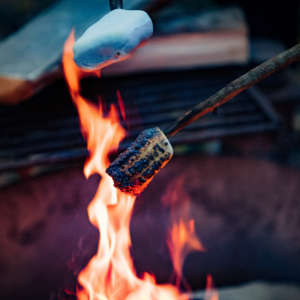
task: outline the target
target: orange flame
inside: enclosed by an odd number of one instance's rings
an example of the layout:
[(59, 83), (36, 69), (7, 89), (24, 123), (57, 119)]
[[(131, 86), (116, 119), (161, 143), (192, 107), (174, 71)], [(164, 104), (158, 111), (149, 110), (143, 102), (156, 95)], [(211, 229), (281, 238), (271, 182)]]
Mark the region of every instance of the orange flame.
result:
[[(200, 241), (195, 233), (194, 222), (190, 215), (190, 202), (189, 195), (185, 192), (184, 185), (184, 176), (180, 176), (170, 185), (168, 187), (165, 194), (162, 199), (163, 203), (167, 206), (170, 206), (171, 212), (170, 210), (172, 226), (169, 234), (168, 245), (174, 268), (176, 280), (175, 281), (176, 286), (179, 287), (181, 280), (188, 290), (190, 288), (182, 275), (182, 269), (185, 257), (192, 251), (205, 251)], [(173, 189), (175, 185), (177, 189)]]
[(218, 292), (217, 289), (214, 288), (213, 279), (211, 275), (209, 273), (207, 276), (206, 287), (205, 296), (204, 300), (219, 300)]
[(182, 277), (182, 269), (185, 258), (189, 252), (194, 251), (202, 251), (204, 250), (199, 240), (195, 234), (194, 229), (194, 220), (192, 219), (185, 223), (181, 218), (178, 223), (174, 222), (171, 232), (171, 238), (168, 244), (173, 263), (174, 269), (176, 273), (176, 286), (179, 286), (180, 282), (183, 278)]
[[(87, 74), (78, 68), (73, 61), (72, 46), (74, 42), (74, 33), (72, 33), (66, 42), (64, 50), (63, 62), (65, 75), (72, 98), (79, 112), (82, 133), (87, 140), (87, 145), (90, 155), (85, 164), (84, 173), (87, 178), (94, 173), (99, 173), (102, 177), (96, 194), (88, 208), (89, 218), (93, 225), (99, 228), (100, 236), (98, 251), (86, 267), (79, 275), (78, 280), (83, 289), (78, 289), (77, 295), (79, 300), (122, 300), (126, 299), (145, 300), (173, 300), (178, 298), (179, 294), (178, 290), (172, 286), (156, 286), (154, 278), (147, 274), (141, 280), (136, 276), (129, 250), (131, 244), (129, 228), (130, 217), (135, 197), (123, 193), (113, 187), (113, 180), (104, 172), (109, 164), (108, 153), (117, 148), (119, 143), (124, 137), (126, 132), (120, 125), (116, 108), (112, 106), (108, 117), (104, 118), (101, 106), (99, 108), (90, 103), (80, 95), (80, 87), (79, 80)], [(119, 102), (121, 97), (118, 93)]]

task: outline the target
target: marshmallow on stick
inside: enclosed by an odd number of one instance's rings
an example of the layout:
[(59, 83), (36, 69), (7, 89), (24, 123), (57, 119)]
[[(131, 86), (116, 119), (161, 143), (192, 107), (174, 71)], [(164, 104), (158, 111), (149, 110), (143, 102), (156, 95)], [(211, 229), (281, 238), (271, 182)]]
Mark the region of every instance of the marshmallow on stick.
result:
[(106, 171), (111, 176), (114, 181), (114, 185), (122, 191), (131, 194), (137, 194), (143, 191), (156, 173), (171, 159), (173, 152), (171, 145), (167, 138), (171, 137), (183, 128), (208, 112), (216, 112), (216, 108), (236, 95), (257, 83), (277, 71), (300, 59), (300, 43), (292, 48), (275, 56), (242, 76), (231, 82), (215, 94), (206, 100), (199, 103), (184, 115), (180, 117), (162, 131), (158, 128), (144, 130), (138, 137), (137, 140), (110, 165)]
[(144, 130), (125, 152), (121, 153), (117, 159), (108, 167), (106, 171), (114, 180), (114, 186), (121, 190), (123, 192), (135, 195), (141, 193), (147, 186), (158, 171), (172, 158), (173, 152), (172, 146), (162, 131), (158, 128), (153, 128)]
[(87, 29), (84, 33), (75, 43), (73, 47), (74, 59), (75, 63), (81, 68), (85, 70), (96, 70), (117, 62), (127, 59), (133, 54), (135, 50), (144, 45), (150, 38), (153, 32), (153, 26), (152, 21), (146, 12), (138, 10), (126, 10), (118, 8), (111, 11), (97, 22)]
[[(138, 194), (143, 191), (156, 173), (171, 159), (173, 153), (172, 146), (166, 137), (170, 137), (189, 124), (205, 114), (209, 112), (216, 112), (216, 108), (236, 95), (252, 86), (275, 72), (300, 59), (300, 44), (288, 50), (275, 56), (242, 76), (231, 82), (218, 92), (206, 100), (198, 104), (185, 114), (176, 120), (162, 132), (159, 128), (149, 129), (142, 132), (134, 143), (111, 164), (106, 171), (114, 179), (114, 185), (122, 191), (131, 194)], [(149, 16), (144, 11), (127, 11), (122, 9), (122, 0), (110, 0), (110, 4), (112, 11), (105, 16), (89, 28), (77, 42), (73, 45), (74, 57), (75, 63), (80, 67), (87, 70), (92, 70), (99, 69), (116, 62), (129, 58), (134, 52), (138, 48), (144, 45), (151, 36), (153, 31), (153, 25)]]

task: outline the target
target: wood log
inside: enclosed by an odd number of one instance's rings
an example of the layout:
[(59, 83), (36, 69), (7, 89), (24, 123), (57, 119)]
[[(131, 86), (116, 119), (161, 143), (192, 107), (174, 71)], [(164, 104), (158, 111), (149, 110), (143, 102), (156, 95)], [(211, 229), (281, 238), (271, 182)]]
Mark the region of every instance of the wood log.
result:
[[(78, 0), (64, 0), (52, 6), (40, 14), (17, 32), (0, 42), (0, 103), (14, 104), (29, 97), (45, 86), (56, 80), (62, 73), (60, 66), (63, 46), (66, 39), (74, 27), (75, 34), (78, 38), (88, 27), (97, 21), (104, 15), (109, 12), (109, 1), (89, 0), (84, 1)], [(143, 48), (139, 49), (131, 59), (117, 64), (104, 69), (102, 75), (106, 76), (150, 70), (182, 69), (200, 66), (244, 63), (248, 58), (248, 50), (247, 29), (246, 25), (232, 30), (224, 30), (207, 33), (186, 33), (165, 37), (155, 37)], [(144, 9), (151, 12), (159, 0), (125, 0), (124, 9)]]
[[(14, 103), (27, 98), (37, 91), (56, 79), (59, 73), (61, 77), (63, 72), (58, 72), (61, 60), (63, 46), (72, 29), (75, 28), (75, 34), (77, 38), (90, 26), (110, 11), (109, 5), (109, 1), (89, 0), (62, 0), (44, 11), (19, 30), (4, 40), (0, 42), (0, 102), (9, 104)], [(124, 4), (124, 9), (142, 9), (154, 1), (148, 0), (139, 1), (137, 0), (127, 0)]]
[(190, 69), (188, 68), (202, 67), (223, 66), (235, 64), (245, 64), (248, 60), (248, 39), (246, 30), (242, 29), (241, 30), (213, 32), (205, 33), (183, 33), (174, 35), (162, 36), (153, 36), (144, 47), (137, 50), (133, 56), (127, 60), (108, 66), (101, 71), (102, 77), (149, 71)]

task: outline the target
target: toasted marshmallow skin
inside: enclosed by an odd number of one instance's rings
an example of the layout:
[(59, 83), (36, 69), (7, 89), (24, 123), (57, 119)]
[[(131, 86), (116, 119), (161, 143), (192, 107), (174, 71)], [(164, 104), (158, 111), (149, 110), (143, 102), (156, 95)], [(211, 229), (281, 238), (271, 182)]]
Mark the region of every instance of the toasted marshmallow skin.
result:
[(153, 26), (152, 21), (146, 12), (138, 10), (134, 10), (114, 9), (86, 30), (82, 36), (76, 41), (73, 47), (74, 59), (76, 65), (85, 70), (97, 70), (116, 62), (124, 60), (130, 57), (136, 49), (144, 45), (152, 35), (153, 31)]
[(141, 193), (147, 186), (153, 178), (156, 173), (165, 166), (165, 165), (172, 157), (173, 153), (173, 149), (165, 134), (158, 128), (154, 128), (150, 129), (144, 130), (125, 152), (121, 153), (117, 159), (107, 168), (106, 173), (111, 176), (114, 182), (114, 186), (121, 190), (122, 192), (134, 195)]

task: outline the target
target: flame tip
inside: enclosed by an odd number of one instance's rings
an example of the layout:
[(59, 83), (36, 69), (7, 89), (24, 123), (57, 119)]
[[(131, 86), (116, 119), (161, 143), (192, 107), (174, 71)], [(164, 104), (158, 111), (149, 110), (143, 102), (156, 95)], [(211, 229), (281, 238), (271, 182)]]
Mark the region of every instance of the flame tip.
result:
[[(104, 115), (104, 107), (99, 96), (99, 106), (92, 104), (80, 94), (80, 80), (88, 74), (77, 67), (73, 59), (73, 52), (72, 48), (75, 41), (73, 29), (64, 46), (63, 67), (66, 80), (71, 96), (79, 114), (81, 131), (87, 142), (87, 147), (90, 154), (84, 165), (84, 173), (87, 179), (91, 174), (99, 173), (102, 177), (97, 191), (92, 201), (88, 207), (88, 213), (91, 223), (100, 230), (100, 238), (97, 253), (80, 273), (78, 277), (77, 296), (79, 300), (131, 300), (135, 299), (142, 300), (174, 300), (179, 298), (179, 290), (171, 285), (160, 286), (156, 284), (155, 276), (145, 272), (142, 280), (138, 278), (134, 269), (130, 251), (131, 242), (129, 229), (130, 217), (136, 197), (121, 192), (114, 187), (112, 178), (105, 173), (109, 163), (108, 154), (112, 151), (117, 149), (120, 141), (128, 134), (121, 126), (118, 109), (115, 105), (111, 105), (107, 115)], [(190, 232), (194, 233), (194, 223), (182, 220), (177, 227), (180, 243), (184, 244)], [(121, 94), (118, 89), (116, 93), (122, 118), (126, 122), (125, 107)], [(92, 72), (100, 78), (100, 71)], [(179, 272), (179, 266), (174, 267)], [(193, 247), (198, 244), (194, 241)]]

